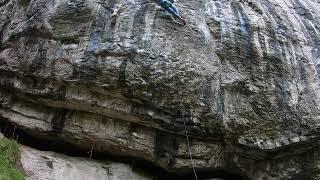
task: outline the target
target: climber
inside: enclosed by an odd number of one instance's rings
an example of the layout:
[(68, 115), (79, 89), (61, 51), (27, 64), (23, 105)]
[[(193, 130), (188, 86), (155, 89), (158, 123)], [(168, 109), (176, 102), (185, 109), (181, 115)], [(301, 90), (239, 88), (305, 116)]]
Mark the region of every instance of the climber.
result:
[(177, 7), (173, 4), (174, 2), (174, 0), (155, 0), (157, 4), (161, 6), (164, 9), (174, 16), (174, 17), (180, 19), (184, 26), (186, 24), (185, 20), (182, 18), (179, 12)]

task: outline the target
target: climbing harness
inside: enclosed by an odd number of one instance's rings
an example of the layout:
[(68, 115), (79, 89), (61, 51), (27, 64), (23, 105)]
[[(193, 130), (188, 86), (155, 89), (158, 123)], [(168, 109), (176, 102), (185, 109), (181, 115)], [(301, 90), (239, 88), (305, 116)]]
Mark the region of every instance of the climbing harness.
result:
[(195, 168), (194, 162), (192, 156), (191, 148), (188, 134), (186, 123), (185, 114), (184, 116), (184, 112), (183, 110), (182, 115), (184, 126), (185, 133), (188, 149), (191, 162), (194, 175), (195, 179), (196, 180), (198, 180), (198, 178)]

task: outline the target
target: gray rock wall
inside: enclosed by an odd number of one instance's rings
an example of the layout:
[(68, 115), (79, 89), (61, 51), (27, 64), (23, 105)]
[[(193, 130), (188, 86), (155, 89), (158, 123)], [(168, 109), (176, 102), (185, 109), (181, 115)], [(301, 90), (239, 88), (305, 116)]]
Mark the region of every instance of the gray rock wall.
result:
[(56, 153), (50, 152), (39, 151), (25, 146), (20, 147), (21, 153), (21, 165), (24, 170), (26, 175), (26, 179), (35, 180), (124, 180), (128, 179), (133, 180), (149, 180), (154, 178), (146, 173), (144, 174), (135, 171), (128, 165), (123, 164), (119, 163), (109, 162), (95, 162), (95, 161), (82, 158), (78, 158), (70, 157)]
[(319, 25), (320, 3), (315, 0), (193, 0), (176, 2), (187, 22), (186, 27), (177, 24), (150, 0), (127, 1), (123, 0), (100, 1), (90, 0), (0, 0), (0, 38), (1, 42), (0, 61), (0, 121), (12, 123), (32, 136), (44, 140), (68, 142), (81, 148), (90, 148), (93, 143), (99, 144), (101, 152), (107, 152), (114, 156), (125, 156), (142, 159), (174, 173), (191, 172), (191, 166), (184, 137), (183, 116), (186, 119), (196, 166), (200, 170), (214, 171), (220, 169), (254, 179), (273, 177), (280, 179), (306, 177), (313, 177), (318, 173), (317, 162), (313, 157), (318, 153), (319, 105), (319, 52), (320, 46)]

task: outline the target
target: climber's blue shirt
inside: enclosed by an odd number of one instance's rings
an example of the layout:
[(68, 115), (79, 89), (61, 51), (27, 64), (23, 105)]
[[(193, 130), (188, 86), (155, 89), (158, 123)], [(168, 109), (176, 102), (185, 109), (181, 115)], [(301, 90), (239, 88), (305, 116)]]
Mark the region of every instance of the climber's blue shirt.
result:
[(167, 11), (176, 17), (181, 18), (180, 14), (179, 13), (178, 8), (171, 2), (173, 1), (167, 0), (155, 0), (157, 4), (158, 4)]

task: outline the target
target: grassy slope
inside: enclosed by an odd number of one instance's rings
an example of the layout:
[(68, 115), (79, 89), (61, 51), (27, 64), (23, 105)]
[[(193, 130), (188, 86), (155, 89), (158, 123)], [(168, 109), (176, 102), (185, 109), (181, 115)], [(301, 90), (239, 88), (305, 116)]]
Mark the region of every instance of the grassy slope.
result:
[(4, 138), (2, 139), (0, 139), (0, 180), (24, 180), (24, 176), (23, 175), (15, 166), (15, 164), (20, 157), (19, 146), (15, 141)]

